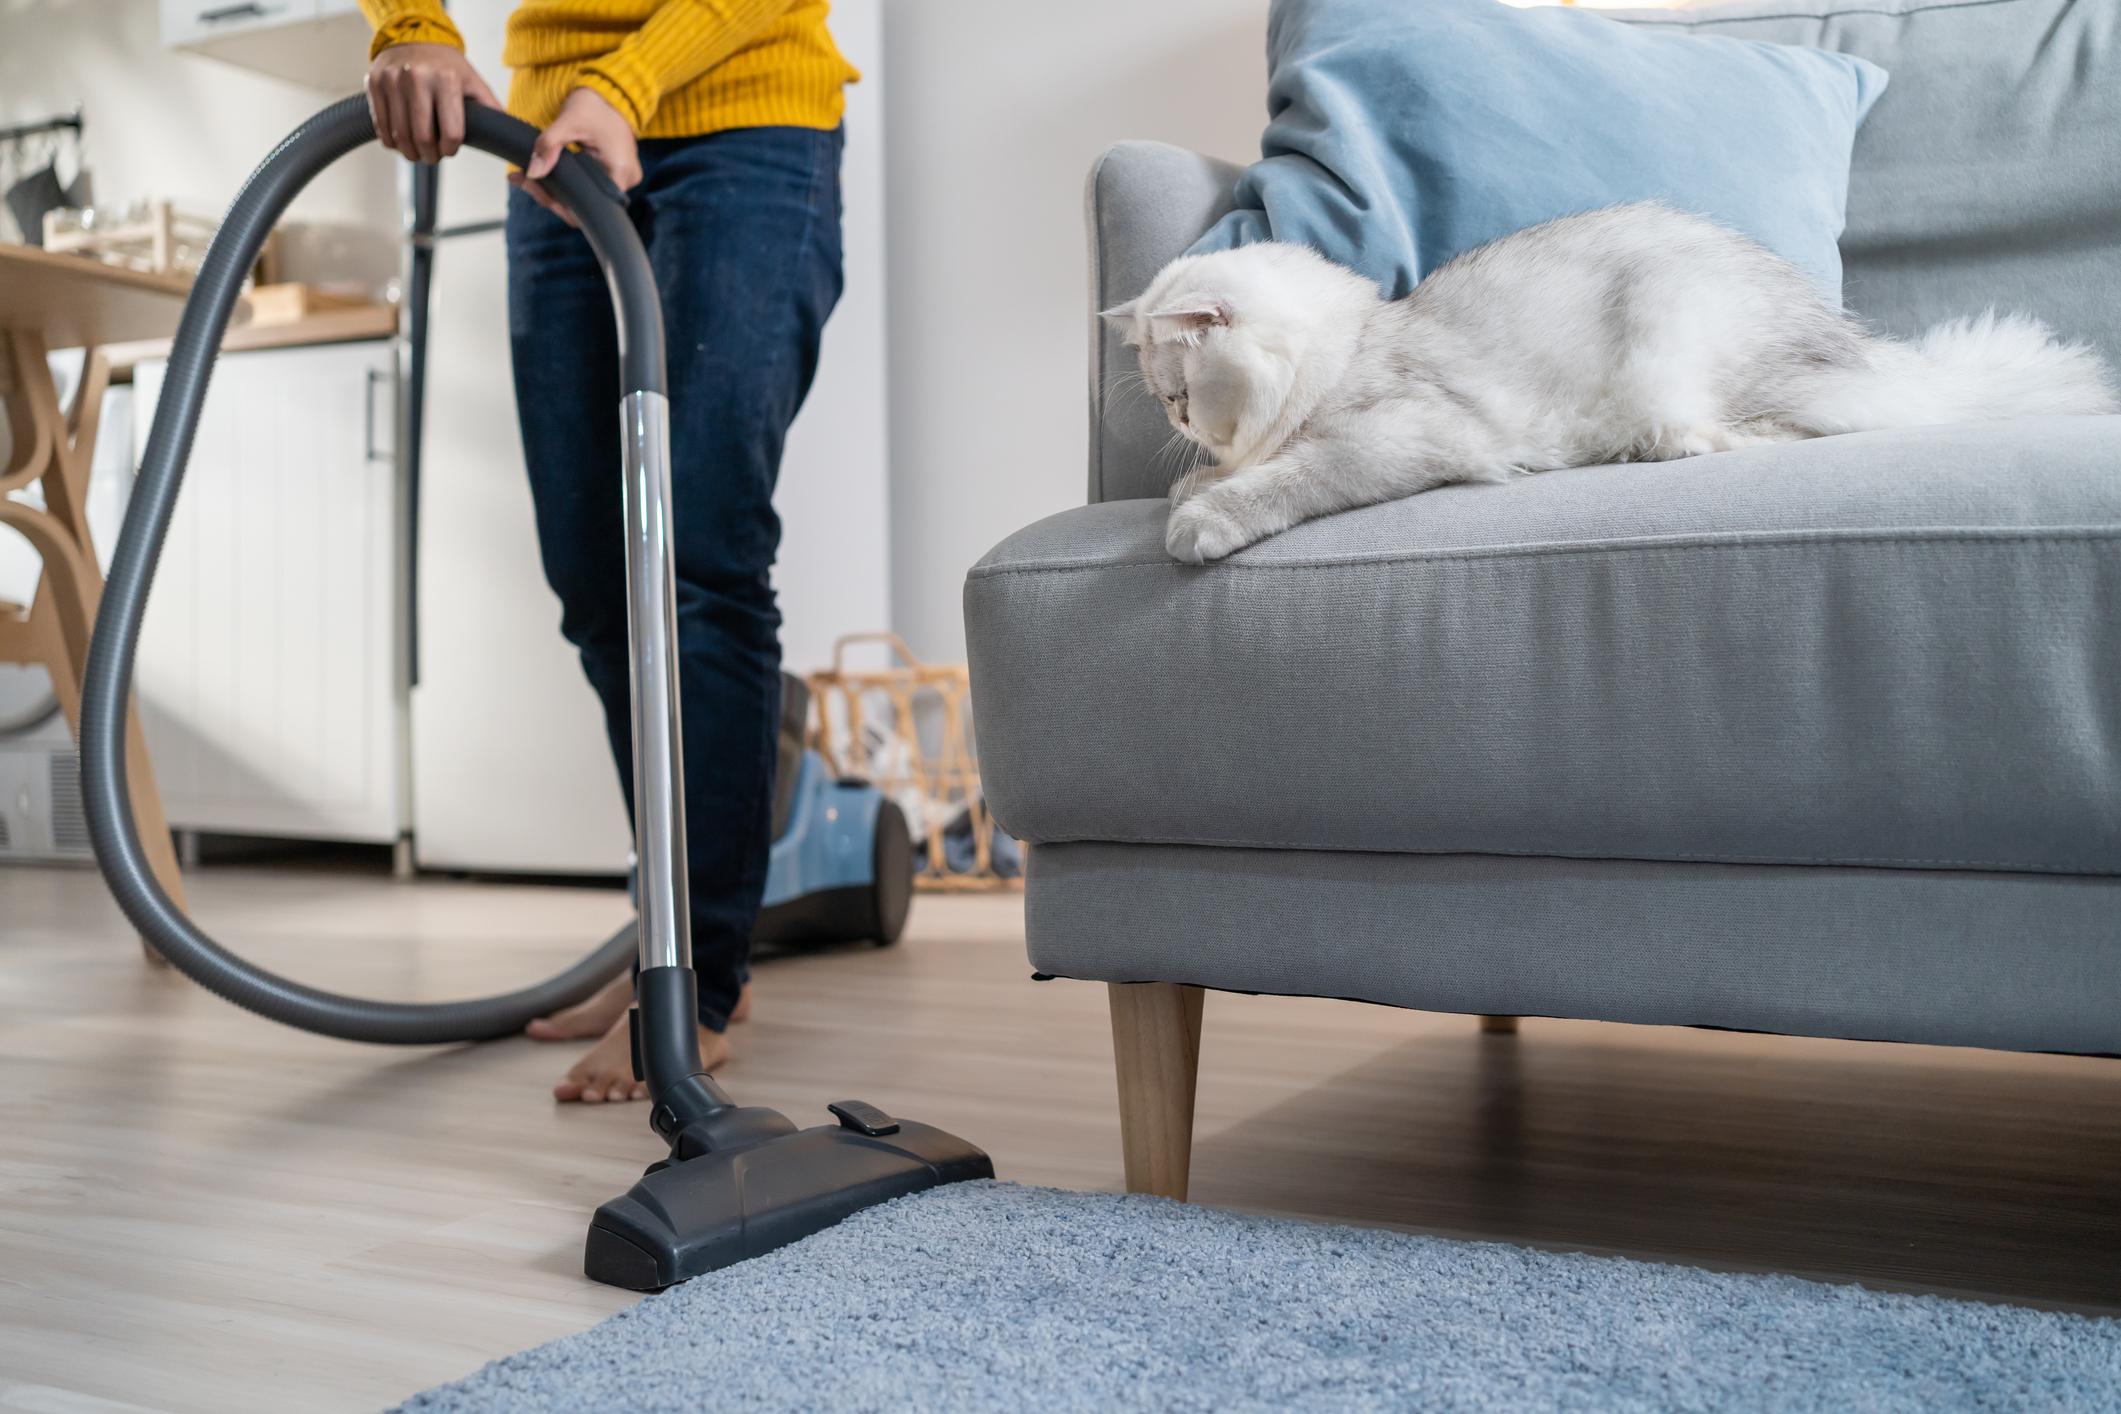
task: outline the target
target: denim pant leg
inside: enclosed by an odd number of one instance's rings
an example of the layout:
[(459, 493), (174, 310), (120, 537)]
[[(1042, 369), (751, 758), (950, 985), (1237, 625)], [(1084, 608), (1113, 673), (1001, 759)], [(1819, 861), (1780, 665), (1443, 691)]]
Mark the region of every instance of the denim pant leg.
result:
[[(771, 501), (786, 431), (811, 383), (823, 327), (840, 290), (838, 133), (771, 127), (642, 143), (643, 180), (629, 203), (649, 249), (663, 303), (670, 376), (673, 507), (691, 925), (703, 1023), (720, 1030), (748, 971), (748, 948), (763, 886), (769, 838), (779, 696), (779, 615), (770, 577), (780, 529)], [(547, 578), (562, 602), (562, 624), (603, 704), (612, 749), (631, 804), (631, 747), (620, 503), (615, 332), (602, 276), (580, 235), (517, 193), (509, 213), (511, 331), (519, 407)]]

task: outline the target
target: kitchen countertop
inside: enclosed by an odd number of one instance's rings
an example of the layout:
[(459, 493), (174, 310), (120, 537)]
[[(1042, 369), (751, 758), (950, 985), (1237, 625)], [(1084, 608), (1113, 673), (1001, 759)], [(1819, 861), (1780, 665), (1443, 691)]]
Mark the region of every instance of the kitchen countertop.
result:
[[(138, 361), (165, 357), (192, 284), (186, 277), (135, 271), (68, 254), (56, 254), (25, 245), (0, 243), (0, 327), (38, 331), (48, 349), (94, 346), (106, 353), (114, 381), (126, 381)], [(399, 327), (396, 305), (373, 303), (319, 309), (295, 319), (265, 323), (248, 322), (252, 313), (246, 300), (238, 304), (222, 346), (224, 353), (392, 337)]]
[(168, 337), (175, 329), (191, 284), (182, 277), (137, 272), (69, 255), (53, 254), (30, 246), (0, 243), (0, 327), (35, 331), (49, 349)]
[[(390, 337), (398, 331), (397, 306), (378, 303), (323, 310), (291, 321), (233, 326), (222, 340), (223, 353), (324, 344)], [(171, 342), (167, 337), (104, 345), (104, 351), (111, 364), (113, 379), (128, 379), (135, 363), (167, 356)]]

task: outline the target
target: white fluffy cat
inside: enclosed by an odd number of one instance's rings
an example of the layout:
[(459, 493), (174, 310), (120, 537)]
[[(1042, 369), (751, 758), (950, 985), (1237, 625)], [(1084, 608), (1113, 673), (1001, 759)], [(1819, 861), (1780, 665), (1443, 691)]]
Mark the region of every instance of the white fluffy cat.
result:
[(1173, 485), (1166, 548), (1180, 561), (1213, 561), (1309, 518), (1455, 483), (1565, 467), (1689, 456), (1762, 443), (1865, 430), (2023, 415), (2117, 411), (2111, 375), (2091, 348), (2060, 343), (2034, 319), (1989, 314), (1936, 327), (1913, 344), (1879, 337), (1824, 302), (1805, 275), (1740, 234), (1662, 205), (1644, 202), (1558, 219), (1470, 251), (1436, 269), (1402, 300), (1386, 301), (1369, 281), (1303, 247), (1271, 242), (1171, 262), (1140, 297), (1105, 314), (1125, 321), (1146, 383), (1179, 433), (1215, 457)]

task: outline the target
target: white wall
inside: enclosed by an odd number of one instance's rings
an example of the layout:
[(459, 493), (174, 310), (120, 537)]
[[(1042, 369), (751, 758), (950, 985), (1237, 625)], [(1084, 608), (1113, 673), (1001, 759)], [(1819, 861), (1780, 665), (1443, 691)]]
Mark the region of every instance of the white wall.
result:
[(894, 616), (902, 633), (923, 656), (963, 657), (960, 593), (964, 572), (996, 540), (1034, 519), (1085, 500), (1087, 279), (1081, 215), (1083, 179), (1096, 155), (1114, 140), (1152, 137), (1242, 161), (1255, 156), (1264, 116), (1264, 0), (1083, 0), (1063, 5), (996, 4), (993, 0), (902, 0), (885, 6), (889, 180), (887, 191)]
[[(181, 209), (216, 218), (270, 145), (339, 94), (280, 80), (216, 60), (162, 48), (155, 0), (0, 0), (0, 125), (85, 107), (87, 152), (99, 203), (118, 205), (136, 199), (168, 197)], [(374, 284), (394, 273), (397, 200), (392, 160), (372, 146), (335, 164), (297, 199), (289, 219), (350, 228), (363, 276)], [(307, 274), (300, 253), (292, 253), (295, 278)]]
[(848, 93), (842, 178), (844, 293), (827, 326), (814, 385), (788, 436), (775, 503), (783, 521), (782, 549), (774, 580), (783, 616), (784, 663), (796, 672), (829, 665), (833, 643), (844, 633), (892, 627), (889, 535), (879, 529), (891, 516), (887, 467), (889, 398), (886, 322), (888, 306), (885, 215), (890, 153), (888, 105), (891, 89), (882, 52), (883, 15), (900, 0), (836, 0), (831, 23), (839, 48), (866, 77)]

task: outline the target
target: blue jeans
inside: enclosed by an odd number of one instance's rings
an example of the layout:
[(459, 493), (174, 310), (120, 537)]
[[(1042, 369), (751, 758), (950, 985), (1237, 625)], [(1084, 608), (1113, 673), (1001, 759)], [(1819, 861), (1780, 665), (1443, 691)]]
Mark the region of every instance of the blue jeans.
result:
[[(629, 199), (661, 292), (668, 350), (676, 591), (691, 928), (702, 1024), (722, 1030), (742, 986), (768, 858), (779, 699), (780, 616), (770, 578), (781, 530), (772, 502), (785, 435), (812, 382), (823, 328), (842, 288), (838, 133), (780, 126), (640, 143), (643, 179)], [(584, 237), (519, 192), (511, 194), (507, 225), (510, 325), (517, 403), (545, 576), (561, 602), (561, 632), (575, 648), (603, 708), (610, 743), (631, 810), (631, 735), (615, 325), (605, 281)]]

